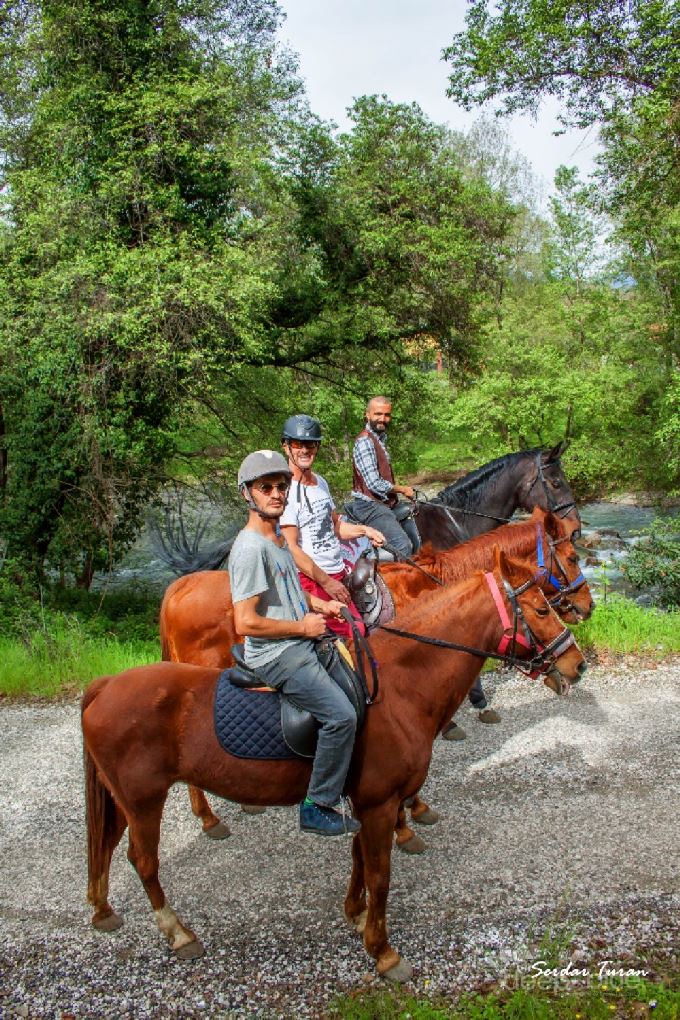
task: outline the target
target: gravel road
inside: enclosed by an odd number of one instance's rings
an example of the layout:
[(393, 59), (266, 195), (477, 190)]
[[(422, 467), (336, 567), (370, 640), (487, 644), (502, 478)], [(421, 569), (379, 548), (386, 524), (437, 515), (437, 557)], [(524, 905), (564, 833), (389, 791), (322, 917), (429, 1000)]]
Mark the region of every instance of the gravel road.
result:
[[(411, 858), (395, 851), (388, 914), (393, 945), (413, 963), (415, 994), (448, 994), (493, 980), (510, 982), (536, 972), (545, 933), (565, 947), (556, 954), (559, 967), (579, 967), (595, 981), (601, 967), (648, 970), (677, 953), (678, 871), (677, 757), (680, 714), (680, 660), (647, 670), (632, 662), (591, 668), (580, 688), (562, 700), (520, 676), (490, 676), (486, 686), (503, 718), (501, 725), (483, 725), (469, 708), (459, 714), (469, 739), (451, 744), (438, 740), (424, 796), (443, 813), (439, 825), (420, 831), (430, 844), (426, 855)], [(244, 815), (233, 805), (217, 802), (217, 809), (231, 824), (232, 837), (220, 843), (205, 839), (191, 815), (185, 789), (172, 790), (164, 820), (160, 873), (171, 904), (204, 941), (206, 956), (188, 964), (172, 959), (156, 927), (142, 887), (119, 847), (112, 866), (112, 904), (125, 916), (124, 928), (108, 936), (92, 930), (85, 901), (86, 867), (78, 706), (0, 705), (0, 1016), (101, 1018), (318, 1017), (336, 994), (379, 982), (358, 939), (343, 923), (341, 907), (349, 871), (349, 843), (300, 835), (293, 809), (272, 809), (258, 818)]]

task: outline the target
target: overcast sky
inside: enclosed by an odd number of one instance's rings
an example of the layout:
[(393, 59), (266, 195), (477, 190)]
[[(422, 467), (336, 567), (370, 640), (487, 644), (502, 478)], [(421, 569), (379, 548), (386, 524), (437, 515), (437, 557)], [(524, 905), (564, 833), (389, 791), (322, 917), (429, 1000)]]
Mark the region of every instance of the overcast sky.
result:
[[(300, 71), (306, 82), (311, 109), (321, 117), (335, 122), (342, 128), (349, 126), (345, 112), (356, 96), (382, 92), (395, 101), (416, 101), (433, 120), (464, 131), (481, 113), (468, 114), (446, 97), (447, 65), (441, 59), (441, 51), (464, 26), (466, 0), (278, 0), (286, 15), (279, 37), (300, 55)], [(578, 166), (584, 178), (590, 170), (597, 150), (595, 128), (555, 137), (550, 133), (557, 128), (556, 107), (544, 105), (537, 122), (526, 116), (503, 120), (509, 131), (512, 144), (527, 157), (548, 192), (551, 188), (554, 172), (561, 163)]]

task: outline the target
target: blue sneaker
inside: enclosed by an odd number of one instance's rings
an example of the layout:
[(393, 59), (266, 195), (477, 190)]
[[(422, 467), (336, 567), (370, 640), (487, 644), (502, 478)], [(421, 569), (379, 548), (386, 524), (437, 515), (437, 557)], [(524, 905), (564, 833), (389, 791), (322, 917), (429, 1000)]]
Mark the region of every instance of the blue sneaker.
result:
[(300, 827), (302, 831), (328, 836), (357, 833), (361, 828), (361, 823), (349, 814), (343, 814), (331, 808), (319, 805), (305, 799), (300, 805)]

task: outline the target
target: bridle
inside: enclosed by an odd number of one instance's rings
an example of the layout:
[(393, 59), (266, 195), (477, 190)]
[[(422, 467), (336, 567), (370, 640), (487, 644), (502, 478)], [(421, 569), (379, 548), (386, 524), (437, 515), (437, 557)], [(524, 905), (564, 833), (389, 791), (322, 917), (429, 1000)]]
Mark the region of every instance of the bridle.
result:
[[(566, 536), (553, 541), (546, 533), (545, 537), (550, 551), (550, 565), (546, 567), (543, 546), (543, 525), (536, 523), (536, 556), (539, 569), (558, 594), (546, 598), (551, 606), (562, 606), (565, 610), (579, 612), (578, 608), (566, 597), (581, 589), (585, 583), (585, 578), (581, 570), (573, 581), (569, 582), (566, 570), (557, 553), (556, 546), (561, 543), (568, 540)], [(559, 570), (567, 582), (565, 585), (555, 574), (552, 563), (556, 563)]]
[[(526, 491), (527, 497), (539, 480), (542, 485), (549, 511), (563, 519), (568, 511), (576, 507), (575, 500), (568, 501), (558, 504), (555, 502), (544, 474), (544, 467), (542, 460), (542, 453), (540, 450), (536, 457), (536, 474)], [(560, 465), (560, 457), (550, 462), (545, 466)]]
[[(547, 645), (540, 644), (527, 622), (519, 601), (519, 596), (538, 583), (543, 575), (539, 573), (514, 590), (507, 580), (502, 579), (506, 597), (512, 609), (513, 616), (511, 621), (495, 576), (491, 571), (484, 575), (503, 626), (503, 633), (496, 652), (489, 651), (385, 626), (379, 628), (397, 636), (440, 647), (465, 652), (484, 659), (489, 658), (500, 661), (521, 671), (533, 679), (549, 673), (556, 668), (557, 659), (575, 644), (574, 636), (566, 627)], [(519, 649), (529, 654), (518, 655)]]

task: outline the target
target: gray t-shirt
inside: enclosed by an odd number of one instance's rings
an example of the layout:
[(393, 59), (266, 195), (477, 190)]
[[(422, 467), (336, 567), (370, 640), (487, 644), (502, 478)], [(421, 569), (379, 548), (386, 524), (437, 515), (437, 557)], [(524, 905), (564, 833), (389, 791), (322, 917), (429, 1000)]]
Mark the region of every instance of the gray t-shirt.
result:
[[(296, 565), (286, 544), (281, 548), (274, 542), (249, 529), (243, 529), (238, 535), (230, 552), (228, 566), (233, 604), (260, 594), (257, 606), (258, 614), (270, 619), (300, 621), (308, 611), (306, 599), (300, 585)], [(253, 667), (275, 660), (288, 648), (299, 642), (302, 638), (288, 638), (278, 639), (245, 637), (245, 662)]]

